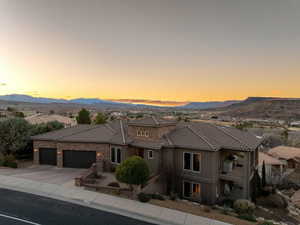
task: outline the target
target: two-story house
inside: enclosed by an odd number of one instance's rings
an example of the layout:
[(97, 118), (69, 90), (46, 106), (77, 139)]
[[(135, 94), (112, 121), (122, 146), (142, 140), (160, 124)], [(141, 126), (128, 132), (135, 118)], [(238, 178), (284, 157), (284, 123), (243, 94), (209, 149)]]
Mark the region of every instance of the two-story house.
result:
[(147, 162), (152, 175), (161, 175), (165, 184), (165, 192), (173, 191), (178, 193), (184, 198), (195, 201), (211, 204), (215, 203), (219, 198), (238, 198), (251, 199), (254, 172), (257, 168), (258, 160), (258, 149), (261, 140), (249, 133), (231, 127), (217, 126), (212, 124), (195, 122), (188, 123), (165, 120), (153, 117), (149, 117), (144, 119), (128, 121), (120, 120), (101, 125), (81, 125), (32, 137), (34, 144), (34, 160), (36, 164), (48, 164), (60, 167), (88, 168), (95, 162), (104, 167), (115, 167), (127, 158), (133, 155), (141, 156)]

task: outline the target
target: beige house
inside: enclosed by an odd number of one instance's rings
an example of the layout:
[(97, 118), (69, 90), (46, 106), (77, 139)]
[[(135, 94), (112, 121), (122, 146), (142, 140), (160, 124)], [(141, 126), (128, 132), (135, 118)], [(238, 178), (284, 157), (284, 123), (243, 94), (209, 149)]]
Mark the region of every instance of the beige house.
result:
[(285, 167), (285, 168), (289, 169), (293, 169), (300, 168), (300, 148), (291, 147), (287, 146), (280, 146), (273, 148), (268, 151), (268, 154), (280, 160), (286, 164)]
[(33, 137), (34, 143), (34, 163), (56, 165), (60, 167), (74, 167), (87, 168), (96, 162), (99, 170), (110, 171), (130, 156), (137, 155), (143, 158), (149, 166), (152, 176), (160, 175), (164, 193), (172, 191), (179, 193), (182, 198), (205, 203), (212, 204), (222, 198), (238, 198), (251, 199), (254, 184), (253, 177), (258, 164), (258, 150), (261, 140), (249, 133), (231, 127), (217, 126), (212, 124), (196, 122), (186, 123), (160, 119), (153, 117), (130, 121), (122, 120), (115, 121), (102, 125), (81, 125), (40, 135)]

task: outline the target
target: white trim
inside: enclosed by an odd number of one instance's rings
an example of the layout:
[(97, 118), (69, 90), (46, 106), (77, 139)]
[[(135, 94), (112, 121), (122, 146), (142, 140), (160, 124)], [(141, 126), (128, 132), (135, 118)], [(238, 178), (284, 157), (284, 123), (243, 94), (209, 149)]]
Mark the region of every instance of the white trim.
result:
[[(201, 163), (202, 159), (202, 154), (200, 153), (189, 152), (185, 151), (185, 153), (184, 151), (182, 155), (183, 157), (183, 170), (186, 171), (192, 172), (195, 173), (201, 173), (202, 161)], [(200, 155), (199, 166), (199, 171), (193, 170), (193, 155), (196, 154)], [(190, 160), (191, 169), (185, 169), (185, 160), (184, 156), (186, 152), (187, 153), (191, 154), (192, 157), (190, 157), (191, 161)]]
[[(110, 150), (110, 162), (113, 164), (117, 164), (117, 165), (121, 164), (122, 160), (122, 151), (120, 147), (111, 147)], [(112, 161), (112, 150), (114, 150), (115, 154), (115, 161), (116, 162)], [(118, 157), (118, 150), (120, 150), (120, 163), (117, 162), (118, 160), (117, 161)]]
[[(154, 154), (153, 150), (147, 150), (148, 155), (148, 159), (154, 159), (154, 155), (153, 152)], [(150, 151), (152, 153), (152, 157), (150, 157)]]

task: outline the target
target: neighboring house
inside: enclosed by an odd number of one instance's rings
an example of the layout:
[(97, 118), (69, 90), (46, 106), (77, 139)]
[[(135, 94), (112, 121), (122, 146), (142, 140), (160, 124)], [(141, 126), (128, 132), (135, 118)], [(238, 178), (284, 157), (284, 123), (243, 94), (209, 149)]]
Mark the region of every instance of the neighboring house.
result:
[(281, 161), (276, 158), (264, 153), (260, 152), (258, 157), (259, 159), (258, 167), (258, 171), (261, 177), (262, 177), (262, 171), (263, 163), (265, 163), (266, 178), (266, 182), (269, 184), (279, 184), (282, 178), (283, 172), (284, 174), (284, 169), (285, 163)]
[(89, 168), (95, 161), (100, 170), (109, 171), (130, 156), (137, 155), (143, 158), (149, 166), (152, 176), (160, 175), (164, 181), (165, 192), (173, 191), (180, 194), (183, 198), (204, 203), (213, 204), (219, 199), (230, 198), (235, 199), (240, 198), (251, 199), (254, 182), (253, 176), (258, 164), (258, 150), (261, 140), (249, 133), (230, 127), (217, 126), (212, 124), (195, 122), (191, 123), (175, 122), (152, 117), (129, 121), (120, 120), (101, 125), (81, 125), (32, 137), (34, 141), (34, 160), (36, 164), (51, 164), (60, 167), (72, 167)]
[(280, 146), (273, 148), (268, 151), (268, 154), (286, 163), (286, 168), (289, 169), (293, 169), (300, 168), (300, 148), (291, 147), (287, 146)]
[(50, 122), (57, 121), (63, 124), (64, 124), (65, 128), (75, 126), (77, 123), (75, 119), (59, 115), (51, 114), (52, 115), (42, 114), (35, 114), (35, 115), (24, 118), (31, 124), (40, 124)]

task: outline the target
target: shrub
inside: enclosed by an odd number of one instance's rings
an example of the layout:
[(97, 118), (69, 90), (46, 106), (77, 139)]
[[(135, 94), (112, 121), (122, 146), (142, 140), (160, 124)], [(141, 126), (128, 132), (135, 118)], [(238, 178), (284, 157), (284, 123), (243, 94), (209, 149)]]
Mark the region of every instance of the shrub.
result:
[(247, 214), (252, 215), (255, 209), (255, 204), (254, 204), (248, 200), (243, 199), (239, 199), (234, 202), (233, 207), (239, 215), (240, 214)]
[(165, 199), (162, 195), (158, 194), (152, 194), (151, 197), (153, 199), (164, 201)]
[(149, 202), (151, 198), (151, 196), (145, 193), (142, 192), (138, 194), (138, 198), (140, 202)]
[(170, 195), (170, 200), (174, 201), (177, 200), (178, 196), (177, 193), (173, 192), (171, 192)]
[(239, 215), (238, 218), (252, 222), (257, 222), (257, 221), (254, 215), (248, 214), (241, 214), (243, 215)]
[(116, 172), (116, 177), (118, 181), (129, 184), (130, 186), (135, 185), (142, 185), (146, 183), (149, 178), (150, 174), (149, 168), (148, 167), (145, 161), (140, 157), (136, 156), (132, 156), (123, 162), (117, 167)]
[(204, 212), (209, 213), (211, 212), (211, 208), (207, 206), (204, 206), (203, 209)]
[(113, 187), (119, 188), (120, 186), (118, 182), (112, 182), (108, 184), (108, 186)]
[(3, 162), (3, 166), (8, 167), (15, 168), (19, 167), (17, 165), (17, 163), (14, 156), (12, 155), (8, 155), (4, 157)]
[(274, 225), (274, 223), (268, 221), (264, 221), (264, 222), (258, 224), (261, 225)]

